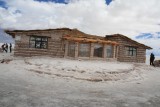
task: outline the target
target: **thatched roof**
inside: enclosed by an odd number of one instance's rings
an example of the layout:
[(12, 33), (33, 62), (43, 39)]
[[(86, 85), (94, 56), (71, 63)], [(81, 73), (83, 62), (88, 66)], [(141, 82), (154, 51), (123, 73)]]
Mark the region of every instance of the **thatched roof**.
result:
[(121, 34), (115, 34), (111, 35), (106, 35), (105, 38), (107, 39), (115, 37), (119, 37), (124, 39), (128, 41), (131, 41), (140, 46), (144, 47), (146, 49), (152, 49), (152, 48), (148, 46), (143, 44), (131, 39), (131, 38), (128, 37)]

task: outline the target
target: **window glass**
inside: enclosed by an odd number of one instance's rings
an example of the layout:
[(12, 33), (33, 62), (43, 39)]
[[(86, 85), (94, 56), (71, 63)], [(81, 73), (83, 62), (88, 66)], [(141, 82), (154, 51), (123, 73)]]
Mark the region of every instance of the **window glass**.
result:
[(88, 43), (80, 43), (79, 46), (79, 56), (82, 57), (89, 57), (90, 55), (90, 44)]
[(129, 46), (127, 47), (125, 47), (125, 52), (127, 56), (136, 56), (137, 54), (137, 48)]
[(73, 57), (75, 57), (75, 43), (73, 42), (69, 42), (68, 49), (68, 56)]
[(47, 38), (42, 38), (42, 41), (47, 41)]
[(37, 41), (35, 45), (35, 48), (41, 48), (41, 42), (39, 42)]
[(42, 41), (41, 46), (43, 49), (47, 48), (47, 42), (43, 42)]
[(40, 37), (36, 37), (36, 41), (41, 41), (42, 38)]
[(94, 44), (94, 57), (102, 57), (103, 49), (103, 45), (101, 44)]
[(113, 56), (113, 46), (111, 45), (107, 45), (106, 48), (106, 52), (107, 58), (112, 58)]
[(30, 36), (30, 48), (34, 48), (47, 49), (48, 43), (48, 38), (46, 37), (32, 36)]

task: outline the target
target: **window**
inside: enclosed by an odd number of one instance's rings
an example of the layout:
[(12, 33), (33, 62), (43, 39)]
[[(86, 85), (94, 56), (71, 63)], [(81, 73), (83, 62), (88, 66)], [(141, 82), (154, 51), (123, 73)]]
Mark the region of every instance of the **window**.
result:
[(137, 48), (129, 46), (127, 47), (125, 47), (126, 55), (129, 56), (136, 56), (137, 54)]
[(102, 57), (103, 49), (103, 45), (101, 44), (94, 44), (94, 57)]
[(112, 58), (113, 56), (113, 46), (111, 45), (107, 45), (106, 48), (106, 52), (107, 58)]
[(90, 44), (88, 43), (80, 43), (79, 46), (79, 56), (82, 57), (89, 57), (90, 55)]
[(74, 42), (69, 42), (68, 49), (68, 56), (73, 57), (75, 57), (75, 46), (76, 46)]
[(36, 48), (43, 49), (47, 49), (48, 43), (48, 38), (46, 37), (32, 36), (30, 36), (30, 48)]

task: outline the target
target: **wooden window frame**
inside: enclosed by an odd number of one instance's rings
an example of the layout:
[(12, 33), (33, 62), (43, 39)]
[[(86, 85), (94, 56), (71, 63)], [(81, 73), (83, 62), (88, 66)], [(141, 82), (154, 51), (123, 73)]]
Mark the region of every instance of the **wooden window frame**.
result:
[[(99, 58), (103, 58), (104, 52), (104, 44), (99, 43), (95, 43), (94, 45), (93, 52), (93, 57)], [(102, 47), (102, 52), (101, 56), (95, 56), (95, 46), (97, 45), (101, 45)]]
[[(81, 57), (90, 57), (91, 48), (91, 44), (90, 43), (80, 42), (79, 41), (78, 50), (78, 56)], [(80, 46), (81, 44), (85, 44), (89, 45), (88, 56), (81, 56), (80, 53), (80, 48), (81, 50)]]
[[(132, 57), (136, 57), (137, 55), (137, 47), (131, 46), (125, 46), (125, 51), (126, 55)], [(134, 53), (135, 53), (135, 54), (134, 55)]]
[[(111, 44), (107, 44), (106, 47), (106, 51), (105, 49), (106, 53), (106, 58), (113, 58), (114, 54), (113, 56), (114, 52), (114, 46)], [(112, 55), (110, 56), (107, 54), (109, 53), (108, 50), (111, 49), (110, 53), (111, 52), (110, 54)], [(108, 46), (110, 47), (112, 48), (108, 48)]]
[[(42, 36), (37, 36), (31, 35), (33, 36), (30, 36), (29, 44), (29, 48), (43, 49), (49, 49), (48, 48), (48, 37)], [(45, 48), (41, 45), (44, 43), (46, 44), (46, 48)], [(33, 46), (33, 47), (31, 45), (32, 43), (30, 42), (35, 42)], [(38, 46), (37, 48), (37, 44), (40, 44), (39, 48)], [(39, 38), (41, 40), (36, 40)], [(45, 40), (42, 39), (47, 39)], [(33, 37), (33, 41), (32, 39)]]
[[(75, 57), (76, 46), (76, 42), (70, 41), (68, 43), (68, 52), (67, 56), (71, 57)], [(74, 55), (73, 56), (70, 54), (71, 52), (70, 53), (71, 47), (70, 48), (71, 44), (74, 45), (74, 49), (72, 49), (72, 52), (74, 50)]]

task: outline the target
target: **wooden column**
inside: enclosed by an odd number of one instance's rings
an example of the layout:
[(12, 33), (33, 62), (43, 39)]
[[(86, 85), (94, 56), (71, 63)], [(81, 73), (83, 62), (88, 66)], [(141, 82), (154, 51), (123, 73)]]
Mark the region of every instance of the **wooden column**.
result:
[(64, 57), (67, 57), (68, 55), (68, 48), (69, 42), (67, 41), (65, 41), (65, 52)]
[(75, 57), (77, 60), (78, 56), (78, 42), (75, 42)]
[(113, 56), (113, 58), (116, 58), (116, 45), (112, 46), (114, 47)]
[(103, 53), (103, 58), (106, 59), (107, 55), (106, 49), (107, 45), (108, 44), (104, 44)]
[(116, 50), (116, 58), (118, 58), (118, 51), (119, 53), (118, 49), (119, 51), (119, 46), (115, 46), (117, 47)]
[(91, 43), (90, 54), (90, 58), (93, 58), (94, 52), (94, 43)]

